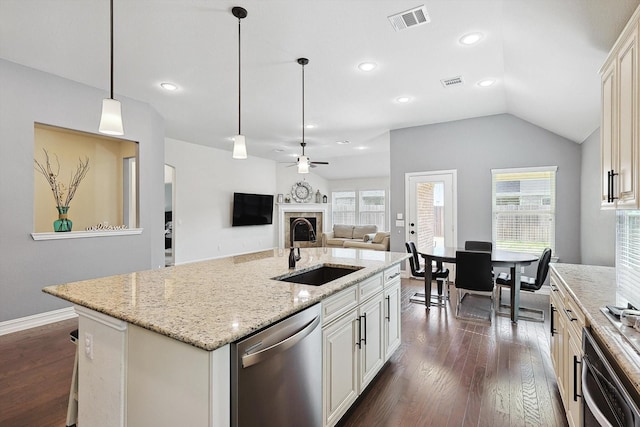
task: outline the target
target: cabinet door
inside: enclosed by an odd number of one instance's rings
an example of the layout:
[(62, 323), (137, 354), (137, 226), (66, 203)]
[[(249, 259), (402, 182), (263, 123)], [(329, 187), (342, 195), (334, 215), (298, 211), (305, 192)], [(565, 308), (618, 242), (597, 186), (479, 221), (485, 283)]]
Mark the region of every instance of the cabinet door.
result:
[(361, 337), (360, 354), (360, 390), (363, 390), (370, 383), (384, 363), (383, 324), (384, 317), (383, 298), (383, 293), (381, 292), (366, 303), (361, 305), (360, 310), (359, 323)]
[(400, 316), (401, 312), (400, 297), (400, 291), (401, 289), (400, 280), (396, 280), (396, 282), (385, 289), (384, 294), (385, 313), (384, 326), (384, 338), (385, 360), (388, 360), (395, 351), (400, 346), (401, 340), (401, 321)]
[(333, 426), (348, 409), (356, 399), (359, 393), (358, 384), (358, 348), (356, 344), (358, 340), (358, 313), (356, 308), (324, 329), (323, 330), (323, 418), (325, 426)]
[(637, 31), (634, 31), (627, 41), (623, 44), (617, 58), (618, 90), (618, 140), (617, 145), (618, 175), (615, 180), (618, 200), (616, 202), (617, 207), (633, 208), (637, 206), (638, 191), (637, 187), (638, 183), (638, 86), (638, 40)]
[(601, 99), (602, 103), (601, 130), (601, 207), (613, 208), (615, 204), (609, 200), (610, 190), (610, 182), (609, 173), (618, 167), (614, 165), (615, 151), (615, 146), (617, 141), (616, 128), (617, 130), (616, 119), (616, 105), (617, 101), (616, 90), (616, 61), (612, 61), (602, 74), (602, 88)]
[(567, 413), (567, 419), (570, 427), (578, 427), (582, 426), (581, 408), (582, 404), (581, 397), (581, 362), (582, 358), (581, 345), (581, 339), (573, 333), (569, 332), (567, 338), (567, 376), (568, 380), (567, 385), (567, 403), (566, 407)]

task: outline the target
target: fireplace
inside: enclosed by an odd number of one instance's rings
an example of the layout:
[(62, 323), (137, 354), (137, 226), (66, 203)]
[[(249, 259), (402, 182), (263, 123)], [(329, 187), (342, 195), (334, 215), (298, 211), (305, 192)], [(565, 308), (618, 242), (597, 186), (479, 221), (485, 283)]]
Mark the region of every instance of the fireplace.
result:
[[(303, 223), (298, 223), (295, 228), (295, 242), (310, 242), (310, 235), (309, 230), (307, 225)], [(308, 220), (311, 224), (317, 241), (319, 237), (317, 231), (317, 223), (315, 217), (301, 217)], [(289, 224), (290, 230), (293, 223), (297, 218), (300, 218), (300, 216), (296, 217), (289, 217)]]
[(278, 240), (280, 248), (288, 248), (290, 245), (290, 235), (292, 219), (301, 217), (305, 218), (311, 222), (316, 234), (316, 243), (308, 242), (308, 234), (305, 226), (300, 226), (296, 230), (296, 239), (295, 246), (304, 248), (311, 247), (322, 247), (322, 234), (325, 229), (329, 228), (330, 210), (330, 205), (326, 203), (317, 204), (313, 203), (302, 203), (288, 204), (278, 204)]

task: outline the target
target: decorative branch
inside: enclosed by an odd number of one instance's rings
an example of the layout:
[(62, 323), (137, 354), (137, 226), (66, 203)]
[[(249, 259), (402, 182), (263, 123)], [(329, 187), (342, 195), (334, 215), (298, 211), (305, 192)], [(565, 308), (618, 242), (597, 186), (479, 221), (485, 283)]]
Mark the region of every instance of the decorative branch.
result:
[(71, 176), (68, 187), (58, 181), (60, 166), (58, 156), (54, 154), (56, 163), (56, 167), (54, 172), (48, 151), (43, 148), (45, 156), (45, 160), (44, 164), (40, 163), (37, 159), (34, 159), (35, 164), (34, 168), (45, 177), (51, 188), (53, 196), (57, 206), (68, 206), (73, 198), (79, 185), (86, 175), (89, 169), (89, 160), (86, 156), (83, 162), (79, 157), (79, 163), (74, 174)]

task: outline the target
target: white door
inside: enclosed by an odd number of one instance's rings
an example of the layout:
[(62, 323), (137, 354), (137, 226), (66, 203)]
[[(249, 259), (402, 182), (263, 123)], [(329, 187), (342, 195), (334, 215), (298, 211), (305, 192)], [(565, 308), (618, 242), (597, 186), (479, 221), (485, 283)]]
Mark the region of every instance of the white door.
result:
[(405, 174), (405, 181), (406, 221), (405, 225), (406, 235), (406, 241), (414, 241), (419, 250), (424, 247), (447, 246), (451, 247), (457, 245), (457, 234), (456, 229), (457, 217), (456, 200), (457, 182), (455, 169), (446, 171), (441, 171), (410, 173)]

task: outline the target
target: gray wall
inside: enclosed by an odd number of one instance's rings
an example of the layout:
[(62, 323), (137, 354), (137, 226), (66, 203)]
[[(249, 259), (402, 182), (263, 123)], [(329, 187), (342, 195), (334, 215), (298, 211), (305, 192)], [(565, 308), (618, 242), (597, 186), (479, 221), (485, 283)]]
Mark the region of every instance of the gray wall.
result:
[(33, 146), (34, 122), (38, 122), (97, 134), (102, 99), (107, 92), (25, 67), (0, 59), (0, 199), (2, 203), (0, 214), (0, 322), (69, 306), (68, 303), (41, 292), (41, 288), (48, 285), (164, 266), (163, 212), (164, 204), (163, 170), (164, 160), (164, 126), (162, 118), (147, 104), (122, 98), (125, 133), (125, 138), (139, 142), (140, 226), (145, 229), (141, 235), (44, 241), (34, 241), (30, 235), (33, 230), (34, 212), (34, 157)]
[(616, 223), (615, 210), (600, 210), (600, 133), (599, 129), (593, 132), (581, 145), (582, 153), (581, 178), (581, 260), (583, 264), (614, 266), (615, 260), (615, 237)]
[[(581, 154), (580, 145), (508, 114), (484, 117), (396, 130), (391, 132), (391, 217), (395, 218), (396, 213), (404, 212), (405, 206), (404, 194), (405, 173), (457, 169), (458, 245), (463, 245), (465, 240), (491, 240), (492, 210), (491, 169), (501, 168), (545, 166), (558, 165), (557, 178), (556, 255), (564, 262), (576, 263), (580, 261), (580, 178)], [(392, 250), (404, 252), (404, 228), (395, 227), (392, 220)]]

